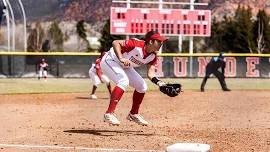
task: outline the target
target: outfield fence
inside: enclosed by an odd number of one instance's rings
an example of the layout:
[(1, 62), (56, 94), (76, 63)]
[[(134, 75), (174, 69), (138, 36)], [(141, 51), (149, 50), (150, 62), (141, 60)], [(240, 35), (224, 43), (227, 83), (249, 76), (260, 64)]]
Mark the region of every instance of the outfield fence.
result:
[[(51, 53), (38, 53), (16, 52), (0, 52), (0, 77), (6, 78), (7, 77), (37, 77), (38, 65), (42, 58), (47, 60), (49, 64), (48, 72), (51, 77), (58, 77), (81, 78), (88, 77), (88, 71), (91, 66), (99, 55), (99, 53), (56, 53), (58, 52)], [(195, 54), (191, 55), (187, 54), (160, 54), (156, 70), (157, 76), (167, 78), (175, 78), (180, 77), (185, 78), (190, 78), (203, 77), (205, 73), (205, 66), (210, 60), (212, 56), (216, 56), (219, 54)], [(262, 54), (225, 54), (226, 64), (225, 74), (227, 77), (238, 78), (270, 78), (270, 55)], [(144, 65), (136, 70), (144, 77), (146, 77), (146, 67)]]

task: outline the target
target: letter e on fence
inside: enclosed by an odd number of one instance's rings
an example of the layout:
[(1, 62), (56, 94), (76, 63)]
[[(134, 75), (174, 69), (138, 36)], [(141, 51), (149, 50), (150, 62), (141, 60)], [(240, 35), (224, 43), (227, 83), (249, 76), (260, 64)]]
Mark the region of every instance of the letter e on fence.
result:
[(259, 71), (260, 70), (256, 70), (256, 65), (259, 64), (259, 57), (246, 57), (247, 67), (246, 77), (258, 77), (260, 76)]

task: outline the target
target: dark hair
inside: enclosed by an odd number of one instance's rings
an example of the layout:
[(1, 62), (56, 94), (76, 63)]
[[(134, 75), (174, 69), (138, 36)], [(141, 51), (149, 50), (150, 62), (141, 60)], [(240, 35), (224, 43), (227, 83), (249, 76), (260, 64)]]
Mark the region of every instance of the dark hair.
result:
[(145, 39), (147, 39), (151, 37), (152, 35), (157, 34), (158, 34), (158, 31), (150, 30), (152, 31), (147, 32), (145, 35)]
[(99, 57), (100, 58), (101, 58), (105, 55), (106, 51), (101, 51)]
[(146, 43), (147, 44), (150, 42), (146, 41), (148, 39), (153, 35), (158, 33), (158, 31), (154, 30), (150, 30), (152, 31), (148, 31), (145, 35), (143, 39)]

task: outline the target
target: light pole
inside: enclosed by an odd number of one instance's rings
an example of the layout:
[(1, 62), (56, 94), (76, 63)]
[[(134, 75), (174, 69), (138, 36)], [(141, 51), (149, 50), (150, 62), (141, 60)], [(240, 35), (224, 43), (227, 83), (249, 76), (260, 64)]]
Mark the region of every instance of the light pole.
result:
[(4, 5), (7, 8), (4, 11), (4, 16), (6, 17), (7, 27), (7, 35), (8, 39), (7, 37), (8, 45), (8, 51), (10, 51), (11, 50), (10, 45), (10, 37), (11, 39), (10, 30), (10, 14), (11, 12), (12, 26), (13, 41), (12, 42), (13, 50), (15, 50), (15, 24), (13, 11), (10, 4), (8, 0), (2, 0)]
[[(189, 68), (190, 73), (189, 74), (191, 78), (192, 76), (193, 72), (192, 74), (193, 68), (193, 57), (191, 56), (193, 53), (193, 43), (194, 41), (193, 36), (190, 36), (189, 39), (189, 51), (190, 59), (189, 66), (190, 70)], [(194, 10), (194, 0), (190, 0), (190, 10)]]
[[(6, 6), (7, 10), (7, 12), (10, 12), (11, 16), (12, 30), (12, 49), (14, 52), (15, 48), (15, 34), (16, 28), (14, 14), (12, 7), (9, 1), (10, 0), (3, 0)], [(9, 52), (10, 50), (10, 42), (9, 44)], [(10, 20), (10, 16), (7, 18), (9, 18), (8, 23)], [(9, 38), (10, 40), (10, 36), (9, 34)]]
[[(6, 8), (3, 13), (6, 18), (7, 26), (7, 31), (8, 51), (12, 50), (15, 51), (16, 47), (16, 29), (15, 18), (12, 6), (9, 0), (2, 0), (3, 3)], [(23, 29), (24, 37), (23, 35), (24, 41), (24, 51), (26, 51), (27, 47), (27, 38), (26, 23), (26, 19), (25, 10), (23, 5), (21, 1), (22, 0), (18, 0), (19, 5), (22, 12), (23, 19), (23, 23), (24, 31)], [(11, 36), (10, 29), (11, 31), (10, 22), (11, 22), (12, 24), (12, 49), (11, 47)]]
[(27, 36), (26, 23), (26, 19), (25, 10), (23, 5), (21, 1), (22, 0), (18, 0), (19, 3), (22, 11), (23, 17), (24, 31), (24, 50), (26, 53), (27, 49)]
[(9, 13), (7, 4), (5, 0), (3, 0), (3, 3), (6, 9), (2, 10), (4, 11), (4, 16), (6, 17), (7, 29), (7, 35), (8, 47), (8, 51), (10, 51), (10, 28), (9, 17)]

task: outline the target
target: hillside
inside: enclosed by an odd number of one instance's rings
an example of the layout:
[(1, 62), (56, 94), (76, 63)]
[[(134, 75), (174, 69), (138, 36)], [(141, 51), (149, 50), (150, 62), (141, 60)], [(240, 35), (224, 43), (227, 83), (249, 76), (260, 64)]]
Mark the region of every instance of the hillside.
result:
[[(55, 16), (55, 14), (60, 14), (64, 13), (64, 8), (72, 1), (70, 0), (22, 0), (23, 5), (24, 5), (27, 18), (29, 21), (36, 20), (42, 20), (45, 16), (45, 18), (49, 16)], [(13, 9), (16, 10), (17, 10), (18, 6), (19, 5), (17, 1), (11, 1), (9, 2), (13, 3)], [(15, 13), (20, 13), (19, 11), (15, 11)]]
[[(109, 18), (110, 10), (109, 8), (112, 4), (111, 0), (101, 0), (97, 1), (93, 0), (83, 0), (77, 1), (76, 0), (66, 6), (63, 15), (62, 13), (60, 18), (63, 20), (79, 20), (83, 19), (90, 23), (94, 24), (98, 24), (102, 23)], [(243, 6), (248, 6), (252, 8), (254, 14), (256, 14), (257, 13), (259, 9), (264, 9), (267, 11), (266, 12), (270, 13), (270, 0), (199, 0), (198, 2), (208, 3), (209, 5), (205, 7), (206, 6), (202, 6), (199, 8), (204, 9), (208, 9), (212, 10), (212, 15), (220, 19), (225, 15), (233, 15), (233, 13), (237, 8), (239, 4)], [(177, 1), (175, 0), (166, 0), (169, 1)], [(146, 6), (142, 6), (140, 7), (144, 7)]]
[(248, 6), (252, 8), (253, 14), (255, 14), (257, 13), (259, 9), (265, 9), (268, 14), (270, 14), (270, 0), (201, 0), (209, 3), (208, 9), (212, 10), (212, 15), (218, 17), (216, 18), (220, 18), (225, 15), (232, 15), (232, 13), (236, 10), (239, 5), (244, 6)]
[[(112, 5), (112, 0), (52, 0), (22, 0), (25, 7), (27, 16), (29, 21), (42, 20), (51, 21), (49, 20), (72, 21), (78, 21), (82, 19), (91, 24), (97, 27), (97, 29), (101, 27), (105, 20), (109, 19), (110, 10), (110, 6)], [(270, 0), (198, 0), (198, 2), (202, 2), (210, 4), (207, 6), (201, 6), (200, 9), (208, 9), (212, 10), (212, 15), (218, 18), (222, 18), (225, 15), (233, 15), (234, 10), (237, 8), (240, 3), (243, 6), (250, 6), (252, 9), (254, 14), (260, 9), (265, 9), (270, 14)], [(139, 7), (143, 7), (150, 6), (145, 4)], [(166, 1), (180, 1), (178, 0), (163, 0)], [(187, 2), (190, 0), (186, 0)]]
[[(64, 46), (64, 51), (73, 51), (75, 50), (84, 51), (79, 49), (84, 47), (79, 43), (76, 31), (76, 25), (77, 21), (81, 20), (85, 20), (88, 24), (86, 24), (86, 30), (87, 30), (89, 39), (92, 37), (96, 38), (100, 37), (100, 33), (104, 25), (106, 20), (109, 19), (110, 11), (110, 6), (112, 6), (112, 0), (22, 0), (26, 13), (27, 20), (28, 26), (28, 33), (35, 27), (35, 22), (41, 22), (42, 28), (47, 31), (52, 21), (60, 21), (60, 25), (61, 29), (65, 35), (66, 40)], [(259, 9), (264, 9), (270, 14), (270, 0), (195, 0), (198, 2), (208, 3), (208, 6), (196, 6), (196, 8), (201, 9), (208, 9), (212, 11), (212, 16), (216, 16), (219, 21), (225, 15), (233, 15), (239, 4), (243, 6), (249, 6), (253, 9), (254, 16)], [(22, 12), (19, 10), (20, 6), (18, 1), (14, 0), (10, 2), (14, 11), (14, 14), (16, 19), (16, 23), (20, 23), (22, 20)], [(171, 2), (176, 1), (181, 2), (188, 2), (191, 0), (165, 0), (163, 1)], [(147, 4), (137, 5), (137, 7), (150, 7), (153, 5)], [(175, 8), (176, 6), (167, 5), (163, 8)], [(17, 34), (22, 34), (22, 30), (17, 30)], [(190, 8), (187, 6), (176, 7), (177, 8)], [(97, 46), (99, 45), (95, 40), (94, 42), (96, 43), (91, 46)], [(4, 44), (4, 38), (2, 42), (0, 42)], [(45, 35), (44, 39), (47, 37)]]

